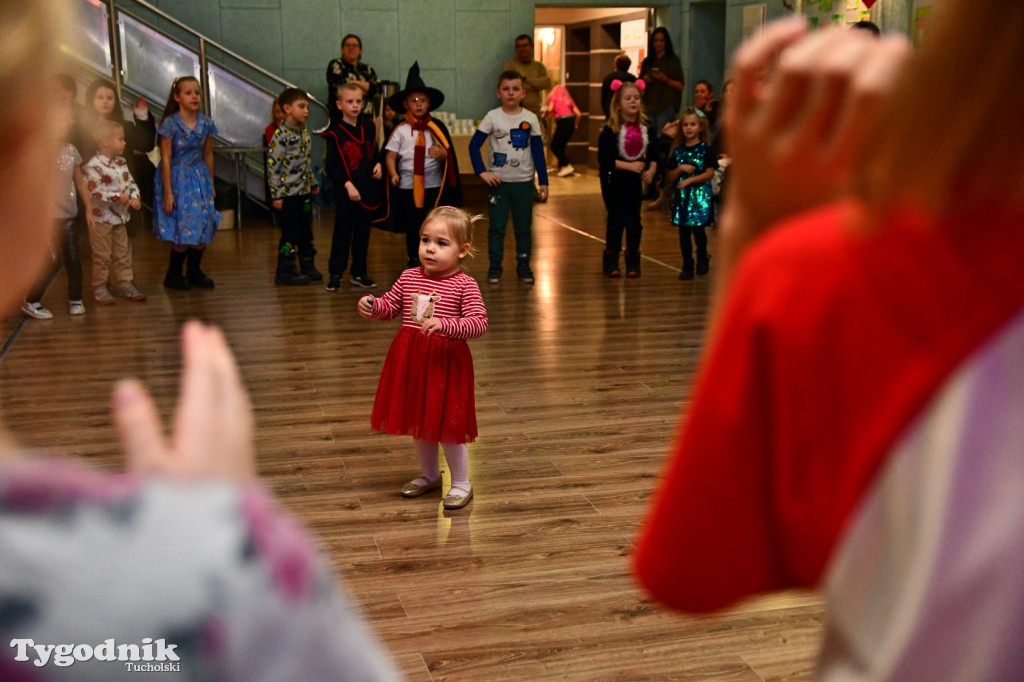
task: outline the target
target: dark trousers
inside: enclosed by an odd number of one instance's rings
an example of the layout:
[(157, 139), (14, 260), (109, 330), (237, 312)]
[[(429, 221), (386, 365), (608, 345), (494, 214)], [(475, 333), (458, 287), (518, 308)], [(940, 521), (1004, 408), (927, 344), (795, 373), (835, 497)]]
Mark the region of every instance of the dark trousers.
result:
[(576, 127), (575, 116), (564, 116), (556, 119), (555, 124), (555, 130), (553, 134), (550, 146), (552, 153), (557, 157), (559, 169), (560, 168), (570, 165), (566, 149), (569, 141)]
[(639, 253), (642, 232), (641, 211), (643, 195), (642, 183), (638, 174), (632, 173), (633, 178), (628, 178), (628, 182), (614, 182), (605, 182), (601, 184), (602, 195), (608, 214), (606, 226), (606, 250), (617, 253), (621, 250), (623, 230), (626, 234), (626, 248), (629, 253)]
[(329, 264), (329, 275), (340, 277), (347, 268), (350, 250), (352, 259), (351, 276), (366, 276), (368, 247), (371, 229), (371, 214), (359, 204), (350, 200), (347, 196), (337, 198)]
[[(700, 225), (681, 225), (678, 227), (679, 233), (679, 241), (684, 264), (687, 268), (692, 267), (694, 261), (693, 256), (693, 242), (696, 246), (697, 256), (698, 260), (706, 260), (708, 255), (707, 248), (707, 243), (706, 226)], [(691, 243), (691, 232), (693, 240)]]
[(488, 189), (489, 228), (488, 233), (488, 248), (490, 263), (501, 263), (503, 259), (504, 243), (510, 211), (512, 217), (517, 255), (529, 255), (532, 251), (532, 221), (534, 185), (532, 179), (522, 182), (503, 182)]
[(311, 195), (305, 194), (296, 196), (284, 197), (282, 208), (277, 213), (278, 223), (281, 229), (281, 237), (279, 241), (279, 254), (285, 244), (292, 244), (297, 250), (300, 258), (312, 258), (316, 253), (313, 246), (312, 223), (312, 206)]
[(398, 189), (396, 205), (396, 219), (399, 225), (403, 227), (406, 238), (407, 255), (409, 260), (418, 260), (419, 254), (419, 232), (423, 222), (427, 215), (434, 208), (441, 188), (425, 188), (424, 206), (420, 207), (415, 206), (412, 189)]
[[(58, 219), (58, 228), (57, 232), (60, 242), (62, 261), (67, 274), (68, 282), (68, 299), (72, 301), (82, 301), (82, 268), (79, 253), (78, 242), (74, 219)], [(38, 284), (30, 293), (26, 300), (33, 303), (40, 302), (51, 278), (61, 266), (61, 262), (54, 257), (54, 267), (49, 268)]]

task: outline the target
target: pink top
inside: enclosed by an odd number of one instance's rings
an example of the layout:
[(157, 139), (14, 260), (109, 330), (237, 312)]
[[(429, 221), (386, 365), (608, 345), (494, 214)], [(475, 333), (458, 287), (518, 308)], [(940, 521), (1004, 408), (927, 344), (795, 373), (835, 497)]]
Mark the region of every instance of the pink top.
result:
[(556, 118), (574, 115), (574, 109), (576, 105), (565, 85), (560, 84), (553, 87), (549, 94), (547, 100), (548, 110), (547, 108), (548, 115)]

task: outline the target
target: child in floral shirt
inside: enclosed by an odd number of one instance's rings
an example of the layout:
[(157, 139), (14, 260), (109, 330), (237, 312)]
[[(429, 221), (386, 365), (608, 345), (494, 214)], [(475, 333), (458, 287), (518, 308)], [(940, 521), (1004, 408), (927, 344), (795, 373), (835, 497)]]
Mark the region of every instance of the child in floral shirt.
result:
[(94, 227), (90, 231), (90, 242), (93, 254), (92, 281), (94, 299), (101, 304), (112, 304), (116, 301), (107, 286), (113, 268), (114, 290), (119, 297), (134, 301), (143, 301), (147, 296), (135, 285), (132, 267), (132, 247), (126, 228), (131, 209), (141, 210), (141, 194), (122, 155), (126, 144), (123, 125), (115, 121), (101, 120), (94, 129), (99, 151), (83, 168), (93, 206)]

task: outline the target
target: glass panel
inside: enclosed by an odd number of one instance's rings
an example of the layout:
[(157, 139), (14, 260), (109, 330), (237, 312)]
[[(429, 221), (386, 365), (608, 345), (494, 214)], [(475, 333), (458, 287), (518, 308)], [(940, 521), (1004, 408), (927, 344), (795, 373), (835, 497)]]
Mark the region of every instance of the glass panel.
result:
[(174, 79), (181, 76), (192, 75), (198, 79), (201, 73), (198, 54), (128, 16), (120, 15), (119, 20), (121, 35), (123, 83), (131, 89), (144, 95), (155, 103), (159, 109), (165, 102)]
[(106, 5), (94, 0), (82, 0), (74, 5), (75, 14), (74, 25), (78, 30), (66, 32), (67, 41), (62, 41), (61, 47), (62, 51), (75, 57), (98, 71), (109, 75), (113, 74), (113, 66), (111, 61), (109, 31), (109, 17)]
[(208, 61), (208, 75), (210, 94), (210, 111), (219, 131), (219, 136), (235, 146), (258, 147), (262, 145), (264, 130), (270, 119), (271, 104), (274, 96), (241, 79), (218, 65)]

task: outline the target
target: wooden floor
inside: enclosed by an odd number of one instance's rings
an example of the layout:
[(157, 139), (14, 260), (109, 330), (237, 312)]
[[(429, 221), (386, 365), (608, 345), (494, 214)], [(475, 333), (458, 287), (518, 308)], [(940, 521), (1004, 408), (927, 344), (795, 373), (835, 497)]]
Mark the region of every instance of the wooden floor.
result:
[[(173, 406), (178, 368), (177, 327), (193, 316), (221, 324), (235, 350), (257, 412), (259, 468), (265, 483), (315, 532), (366, 616), (409, 680), (758, 680), (811, 679), (823, 611), (817, 594), (788, 594), (760, 600), (712, 617), (694, 618), (669, 612), (641, 595), (629, 575), (627, 557), (670, 442), (700, 351), (709, 293), (708, 279), (680, 282), (677, 235), (663, 214), (645, 211), (643, 278), (610, 281), (599, 273), (605, 214), (593, 177), (552, 178), (552, 199), (535, 210), (534, 286), (515, 281), (510, 233), (503, 283), (487, 285), (486, 225), (477, 227), (478, 254), (465, 269), (480, 282), (491, 322), (486, 336), (471, 343), (476, 369), (480, 438), (469, 447), (476, 500), (460, 512), (442, 512), (439, 494), (407, 501), (396, 491), (418, 471), (410, 439), (374, 434), (367, 427), (377, 380), (395, 325), (361, 320), (354, 307), (360, 291), (325, 292), (322, 286), (276, 289), (272, 282), (277, 233), (262, 220), (248, 215), (244, 231), (220, 232), (209, 249), (205, 270), (218, 282), (215, 291), (167, 292), (161, 286), (167, 249), (147, 232), (135, 238), (137, 283), (149, 294), (148, 302), (89, 309), (81, 319), (68, 317), (63, 273), (43, 301), (56, 313), (52, 321), (28, 320), (0, 368), (0, 407), (10, 430), (26, 445), (59, 452), (101, 468), (120, 467), (107, 405), (111, 382), (129, 374), (147, 381), (166, 414)], [(374, 231), (369, 274), (385, 287), (397, 277), (405, 260), (400, 236)], [(315, 234), (325, 272), (332, 216), (326, 211)], [(21, 320), (4, 321), (5, 338)]]

